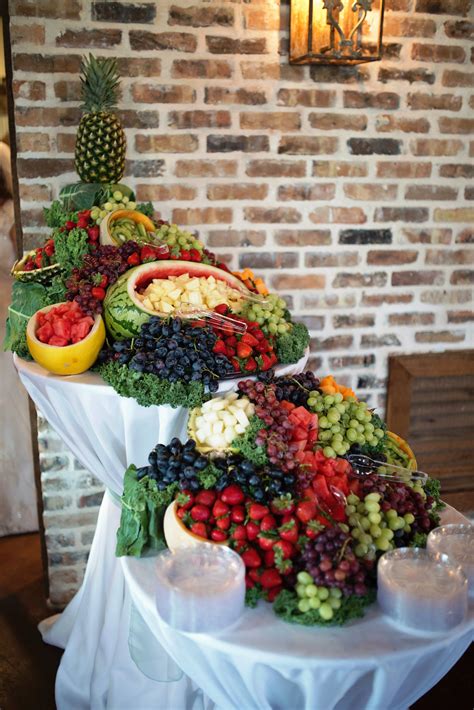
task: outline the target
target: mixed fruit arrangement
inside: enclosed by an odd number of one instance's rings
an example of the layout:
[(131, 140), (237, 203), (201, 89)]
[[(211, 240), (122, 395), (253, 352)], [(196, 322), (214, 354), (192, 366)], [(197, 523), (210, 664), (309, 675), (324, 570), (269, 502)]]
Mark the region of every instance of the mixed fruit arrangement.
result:
[[(438, 482), (387, 463), (392, 439), (381, 419), (373, 426), (374, 414), (350, 392), (342, 393), (332, 377), (333, 394), (323, 394), (321, 382), (310, 372), (279, 378), (270, 370), (260, 373), (256, 380), (240, 380), (235, 391), (219, 395), (190, 411), (187, 441), (173, 438), (169, 444), (159, 443), (149, 454), (148, 465), (138, 468), (131, 466), (125, 473), (121, 523), (117, 535), (117, 555), (142, 555), (147, 548), (158, 549), (205, 544), (228, 545), (241, 556), (246, 568), (247, 603), (254, 605), (260, 598), (272, 603), (276, 614), (291, 622), (310, 625), (341, 624), (362, 614), (375, 597), (377, 560), (393, 547), (424, 546), (428, 532), (439, 523), (437, 512), (441, 507)], [(330, 431), (326, 422), (341, 429), (332, 433), (331, 447), (322, 433)], [(356, 463), (363, 458), (366, 464), (361, 468)], [(332, 441), (339, 434), (337, 447)]]

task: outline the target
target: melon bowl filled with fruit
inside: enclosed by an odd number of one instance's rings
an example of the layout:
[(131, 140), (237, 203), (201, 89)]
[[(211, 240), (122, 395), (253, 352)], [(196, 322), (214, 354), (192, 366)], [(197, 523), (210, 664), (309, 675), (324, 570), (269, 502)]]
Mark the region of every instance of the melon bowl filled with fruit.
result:
[(51, 373), (62, 375), (73, 375), (82, 373), (89, 369), (95, 362), (105, 340), (105, 328), (102, 317), (98, 315), (93, 318), (84, 314), (75, 301), (45, 307), (36, 312), (29, 320), (26, 334), (27, 344), (31, 355), (35, 361)]

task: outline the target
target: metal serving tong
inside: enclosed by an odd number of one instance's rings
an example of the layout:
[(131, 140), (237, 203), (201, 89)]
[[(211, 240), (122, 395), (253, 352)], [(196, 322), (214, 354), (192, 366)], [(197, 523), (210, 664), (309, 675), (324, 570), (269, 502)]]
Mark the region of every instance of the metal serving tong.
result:
[(247, 331), (247, 324), (227, 316), (216, 313), (217, 312), (197, 308), (195, 309), (179, 309), (168, 315), (186, 320), (198, 320), (203, 319), (212, 325), (220, 328), (238, 333), (243, 334)]
[(382, 478), (404, 483), (408, 481), (417, 481), (423, 486), (426, 482), (428, 478), (428, 474), (418, 470), (412, 470), (385, 462), (381, 462), (361, 454), (350, 454), (347, 458), (353, 469), (355, 474), (362, 477), (372, 473), (376, 473)]

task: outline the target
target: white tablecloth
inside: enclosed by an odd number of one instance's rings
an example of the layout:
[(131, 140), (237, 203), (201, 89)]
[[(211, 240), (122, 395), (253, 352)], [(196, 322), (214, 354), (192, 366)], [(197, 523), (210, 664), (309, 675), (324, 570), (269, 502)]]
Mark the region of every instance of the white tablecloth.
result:
[[(405, 710), (439, 681), (462, 655), (472, 641), (474, 633), (474, 603), (470, 608), (468, 620), (448, 634), (437, 635), (403, 631), (381, 614), (376, 605), (372, 606), (364, 618), (353, 622), (342, 628), (308, 628), (287, 624), (275, 616), (270, 605), (261, 601), (256, 609), (247, 609), (237, 624), (219, 634), (188, 634), (176, 632), (159, 618), (154, 601), (155, 562), (153, 558), (144, 559), (122, 558), (122, 565), (133, 602), (147, 625), (188, 676), (197, 682), (218, 707), (228, 710)], [(460, 514), (450, 508), (442, 522), (459, 522)]]
[[(130, 594), (126, 586), (121, 561), (114, 556), (116, 533), (120, 517), (120, 510), (109, 495), (105, 495), (103, 501), (82, 587), (63, 613), (42, 623), (40, 629), (46, 642), (65, 649), (56, 679), (56, 702), (59, 710), (131, 710), (165, 709), (170, 710), (199, 710), (213, 707), (198, 688), (176, 668), (132, 609)], [(158, 443), (168, 443), (173, 436), (186, 437), (187, 409), (165, 406), (144, 408), (133, 399), (120, 397), (97, 376), (90, 373), (76, 376), (62, 377), (51, 375), (38, 365), (15, 358), (15, 364), (23, 383), (34, 402), (79, 461), (105, 484), (113, 494), (121, 495), (124, 471), (129, 464), (146, 465), (149, 451)], [(278, 374), (295, 373), (304, 370), (308, 354), (295, 365), (277, 368)], [(224, 381), (219, 391), (226, 391), (236, 386), (234, 381)], [(149, 669), (146, 664), (148, 658), (152, 659)], [(137, 661), (147, 676), (136, 666)]]

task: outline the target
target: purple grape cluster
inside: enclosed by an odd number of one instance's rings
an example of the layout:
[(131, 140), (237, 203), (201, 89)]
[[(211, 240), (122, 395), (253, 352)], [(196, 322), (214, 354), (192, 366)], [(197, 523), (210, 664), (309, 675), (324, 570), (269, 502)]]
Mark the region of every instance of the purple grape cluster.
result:
[(340, 589), (345, 596), (357, 595), (361, 596), (367, 593), (371, 575), (374, 565), (374, 561), (357, 558), (352, 548), (352, 537), (336, 527), (330, 527), (319, 534), (317, 538), (308, 542), (302, 553), (302, 558), (306, 570), (314, 580), (316, 585), (331, 588), (335, 587)]
[(310, 392), (318, 390), (320, 382), (313, 372), (308, 371), (295, 375), (286, 377), (282, 377), (275, 379), (276, 389), (276, 396), (279, 401), (285, 400), (290, 402), (296, 406), (302, 406), (307, 407), (307, 402)]

